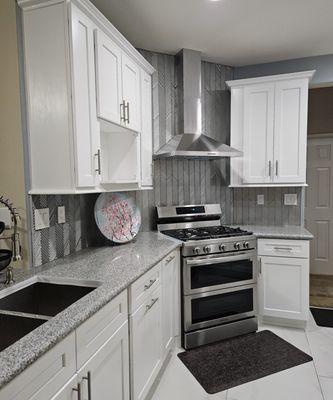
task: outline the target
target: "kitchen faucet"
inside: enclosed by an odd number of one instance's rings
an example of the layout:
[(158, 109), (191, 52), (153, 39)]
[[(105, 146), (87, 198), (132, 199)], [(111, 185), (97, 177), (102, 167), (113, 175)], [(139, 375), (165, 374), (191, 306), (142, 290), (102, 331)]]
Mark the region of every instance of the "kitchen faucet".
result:
[[(0, 204), (2, 204), (8, 208), (11, 214), (14, 226), (12, 235), (8, 237), (4, 237), (0, 239), (12, 239), (12, 261), (18, 261), (22, 259), (21, 247), (17, 224), (20, 217), (14, 206), (13, 208), (13, 203), (11, 203), (9, 199), (6, 199), (2, 196), (0, 196)], [(13, 271), (11, 266), (8, 266), (6, 272), (6, 278), (4, 283), (8, 285), (14, 282), (13, 275)]]

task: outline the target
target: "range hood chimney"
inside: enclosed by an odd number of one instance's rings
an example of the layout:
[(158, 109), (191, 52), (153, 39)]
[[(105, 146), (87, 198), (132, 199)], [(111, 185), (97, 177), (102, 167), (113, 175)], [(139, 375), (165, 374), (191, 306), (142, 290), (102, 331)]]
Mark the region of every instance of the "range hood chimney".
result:
[(182, 91), (180, 101), (182, 105), (181, 116), (182, 134), (175, 136), (159, 149), (155, 155), (156, 158), (167, 158), (171, 157), (184, 158), (196, 158), (213, 159), (225, 157), (233, 157), (242, 156), (241, 152), (202, 133), (202, 128), (201, 85), (201, 53), (197, 51), (186, 49), (182, 49), (176, 56), (176, 61), (179, 68), (181, 89)]

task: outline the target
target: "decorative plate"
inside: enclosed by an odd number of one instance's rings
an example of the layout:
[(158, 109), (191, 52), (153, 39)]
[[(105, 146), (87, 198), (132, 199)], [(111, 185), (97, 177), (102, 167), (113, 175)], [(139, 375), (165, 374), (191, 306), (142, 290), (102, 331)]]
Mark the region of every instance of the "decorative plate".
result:
[(126, 243), (132, 240), (137, 235), (141, 225), (141, 214), (132, 197), (124, 193), (101, 193), (96, 201), (94, 210), (95, 220), (98, 227), (103, 235), (108, 239), (116, 243)]

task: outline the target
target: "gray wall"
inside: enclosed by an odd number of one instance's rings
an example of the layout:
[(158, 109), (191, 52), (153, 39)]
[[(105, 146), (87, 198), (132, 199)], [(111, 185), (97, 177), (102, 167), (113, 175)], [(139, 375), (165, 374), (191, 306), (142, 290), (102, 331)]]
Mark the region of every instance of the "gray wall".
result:
[[(142, 212), (142, 231), (155, 229), (155, 205), (167, 205), (209, 203), (220, 203), (223, 211), (223, 223), (280, 225), (287, 224), (302, 224), (301, 188), (265, 188), (237, 189), (233, 190), (228, 187), (229, 164), (227, 160), (213, 161), (201, 160), (154, 160), (154, 190), (131, 192)], [(33, 208), (50, 207), (51, 228), (33, 232), (33, 253), (34, 265), (39, 265), (90, 246), (111, 244), (102, 237), (94, 222), (93, 209), (97, 195), (59, 196), (32, 196)], [(153, 130), (155, 151), (179, 131), (180, 112), (178, 102), (179, 87), (175, 70), (175, 60), (173, 56), (150, 52), (141, 50), (142, 53), (157, 71), (153, 76)], [(230, 129), (230, 102), (229, 93), (225, 86), (225, 81), (233, 78), (233, 70), (229, 67), (202, 61), (202, 92), (203, 130), (209, 136), (228, 142)], [(298, 206), (283, 206), (283, 193), (298, 193)], [(66, 224), (58, 225), (56, 221), (56, 209), (57, 205), (66, 205)], [(265, 194), (265, 203), (262, 207), (256, 205), (256, 194)]]
[(296, 72), (310, 70), (317, 70), (311, 82), (311, 87), (333, 85), (333, 54), (331, 55), (327, 55), (312, 57), (302, 58), (270, 63), (251, 65), (240, 67), (234, 67), (234, 79), (248, 78), (261, 76), (278, 74)]

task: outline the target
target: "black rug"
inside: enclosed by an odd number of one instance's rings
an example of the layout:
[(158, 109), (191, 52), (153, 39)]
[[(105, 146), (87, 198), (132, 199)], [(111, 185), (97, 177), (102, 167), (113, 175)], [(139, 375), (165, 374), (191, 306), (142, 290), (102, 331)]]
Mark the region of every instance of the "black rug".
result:
[(304, 363), (312, 361), (312, 357), (303, 352), (270, 331), (266, 330), (229, 339), (216, 343), (207, 345), (191, 350), (180, 353), (177, 355), (208, 394), (213, 394), (231, 388)]
[(319, 308), (311, 307), (310, 309), (313, 316), (315, 320), (317, 325), (320, 326), (333, 328), (333, 309)]

